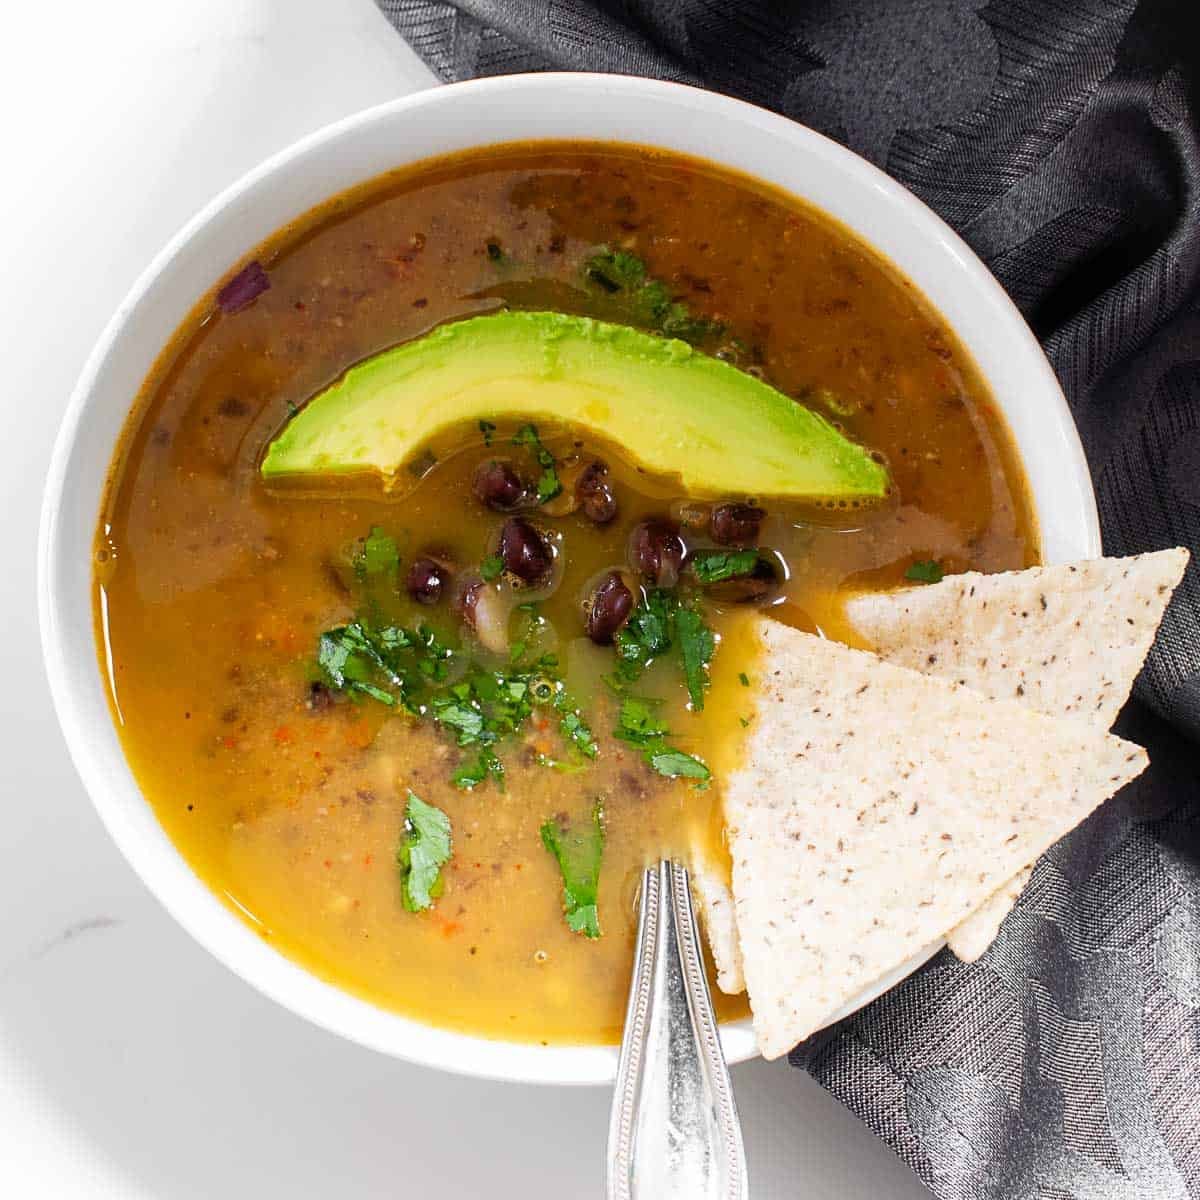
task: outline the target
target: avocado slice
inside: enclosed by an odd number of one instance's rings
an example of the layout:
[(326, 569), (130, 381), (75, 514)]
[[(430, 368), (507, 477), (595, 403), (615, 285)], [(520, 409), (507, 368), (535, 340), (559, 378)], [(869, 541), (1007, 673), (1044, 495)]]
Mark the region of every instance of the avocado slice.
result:
[(684, 492), (694, 495), (748, 495), (812, 499), (879, 498), (889, 486), (886, 468), (820, 416), (765, 383), (678, 340), (664, 339), (628, 327), (552, 312), (508, 311), (443, 325), (427, 335), (367, 359), (311, 400), (273, 440), (260, 470), (268, 481), (287, 476), (375, 471), (390, 480), (441, 432), (456, 424), (510, 417), (553, 422), (592, 432), (622, 448), (640, 467), (680, 479)]

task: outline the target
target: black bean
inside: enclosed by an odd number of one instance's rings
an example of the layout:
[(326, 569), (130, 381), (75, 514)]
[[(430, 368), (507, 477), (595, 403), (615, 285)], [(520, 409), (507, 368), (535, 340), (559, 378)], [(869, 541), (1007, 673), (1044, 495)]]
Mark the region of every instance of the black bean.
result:
[(617, 516), (618, 504), (608, 477), (609, 473), (607, 465), (597, 459), (584, 469), (576, 484), (576, 495), (582, 511), (587, 518), (597, 524), (607, 524)]
[(762, 508), (744, 503), (726, 503), (713, 509), (710, 521), (710, 532), (714, 541), (721, 545), (745, 546), (757, 543), (762, 522), (767, 514)]
[(506, 521), (501, 531), (498, 552), (506, 570), (528, 584), (541, 582), (549, 575), (552, 565), (551, 553), (547, 544), (540, 533), (524, 518), (514, 517)]
[(475, 473), (473, 484), (474, 495), (486, 506), (497, 511), (510, 511), (519, 505), (526, 497), (526, 488), (520, 477), (509, 463), (496, 460), (489, 460), (480, 464)]
[(614, 571), (604, 577), (591, 597), (588, 609), (586, 627), (589, 638), (595, 643), (602, 645), (611, 644), (617, 631), (627, 622), (634, 606), (633, 596), (618, 572)]
[(661, 587), (671, 587), (677, 582), (680, 568), (685, 555), (685, 546), (674, 524), (662, 518), (652, 518), (635, 526), (631, 533), (628, 548), (629, 561), (635, 569)]
[(412, 563), (407, 578), (407, 590), (413, 599), (424, 605), (434, 605), (443, 597), (451, 575), (444, 565), (430, 558), (419, 558)]

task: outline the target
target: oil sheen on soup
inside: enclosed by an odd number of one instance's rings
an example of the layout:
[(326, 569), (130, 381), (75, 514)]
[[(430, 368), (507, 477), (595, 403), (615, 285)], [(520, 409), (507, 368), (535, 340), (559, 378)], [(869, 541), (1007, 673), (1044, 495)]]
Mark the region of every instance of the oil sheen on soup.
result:
[[(735, 761), (760, 663), (746, 628), (763, 605), (779, 620), (837, 636), (840, 599), (848, 589), (890, 588), (946, 571), (1015, 569), (1037, 562), (1038, 545), (1019, 464), (992, 399), (952, 332), (905, 279), (840, 226), (778, 192), (701, 162), (632, 146), (514, 145), (406, 169), (339, 196), (282, 231), (254, 255), (270, 285), (244, 304), (203, 300), (165, 351), (144, 387), (117, 455), (97, 541), (95, 584), (98, 642), (127, 759), (162, 824), (198, 875), (269, 943), (316, 974), (380, 1005), (437, 1025), (493, 1037), (549, 1043), (617, 1041), (625, 1007), (641, 870), (663, 854), (722, 863), (721, 777)], [(878, 505), (795, 505), (752, 496), (686, 498), (672, 478), (638, 469), (636, 453), (566, 427), (529, 428), (509, 417), (470, 424), (410, 465), (391, 491), (364, 477), (268, 487), (258, 470), (270, 441), (308, 400), (361, 360), (452, 321), (506, 309), (574, 313), (688, 339), (826, 416), (887, 464), (892, 489)], [(688, 553), (714, 549), (714, 503), (761, 509), (750, 542), (773, 557), (756, 575), (682, 593), (674, 578), (655, 579), (665, 603), (688, 609), (713, 639), (701, 711), (671, 653), (642, 666), (588, 637), (586, 608), (599, 580), (630, 567), (631, 537), (645, 522), (679, 535)], [(490, 651), (464, 611), (463, 584), (494, 573), (507, 514), (480, 501), (479, 472), (499, 458), (533, 486), (549, 461), (563, 492), (526, 515), (554, 544), (554, 580), (514, 596)], [(331, 678), (359, 626), (420, 642), (404, 652), (425, 677), (438, 720)], [(599, 462), (613, 513), (599, 523), (574, 501), (581, 474)], [(571, 889), (554, 844), (585, 874), (599, 861), (595, 913)], [(485, 735), (472, 739), (477, 686), (509, 688)], [(438, 831), (413, 820), (430, 810), (450, 833), (451, 853), (430, 873)], [(722, 1019), (745, 1014), (743, 998), (716, 996)], [(412, 905), (422, 869), (430, 903)]]

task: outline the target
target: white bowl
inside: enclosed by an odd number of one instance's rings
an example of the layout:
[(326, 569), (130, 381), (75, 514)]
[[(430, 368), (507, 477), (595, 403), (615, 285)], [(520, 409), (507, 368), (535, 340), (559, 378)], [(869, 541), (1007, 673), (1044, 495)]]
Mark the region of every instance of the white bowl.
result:
[[(56, 709), (74, 762), (105, 825), (135, 870), (176, 919), (220, 960), (264, 993), (317, 1024), (367, 1046), (429, 1065), (493, 1078), (562, 1083), (602, 1083), (615, 1076), (616, 1048), (589, 1046), (541, 1046), (485, 1040), (437, 1029), (380, 1009), (318, 979), (276, 952), (231, 913), (196, 876), (163, 831), (129, 770), (113, 725), (94, 644), (91, 591), (93, 537), (111, 457), (131, 404), (158, 353), (201, 296), (260, 241), (331, 195), (396, 167), (436, 155), (522, 139), (596, 139), (652, 145), (706, 158), (776, 185), (837, 217), (901, 269), (947, 319), (976, 361), (1008, 421), (1027, 471), (1047, 562), (1095, 556), (1101, 549), (1091, 481), (1071, 417), (1052, 371), (1023, 319), (985, 267), (945, 224), (900, 185), (840, 146), (790, 120), (722, 96), (674, 84), (605, 75), (543, 74), (497, 78), (441, 87), (360, 113), (314, 134), (272, 158), (227, 190), (194, 217), (148, 267), (113, 317), (91, 355), (66, 411), (47, 480), (39, 543), (39, 606), (45, 658)], [(721, 1030), (727, 1058), (738, 1062), (756, 1053), (748, 1021)], [(863, 1004), (915, 968), (927, 953), (858, 999)]]

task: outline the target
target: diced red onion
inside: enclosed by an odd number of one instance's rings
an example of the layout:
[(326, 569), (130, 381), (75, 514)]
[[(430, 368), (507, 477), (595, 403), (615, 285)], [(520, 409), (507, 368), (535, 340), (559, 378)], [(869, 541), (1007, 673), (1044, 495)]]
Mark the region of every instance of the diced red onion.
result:
[(217, 303), (223, 313), (230, 314), (235, 313), (246, 307), (261, 294), (270, 288), (270, 280), (262, 265), (256, 260), (249, 263), (220, 289), (217, 295)]

